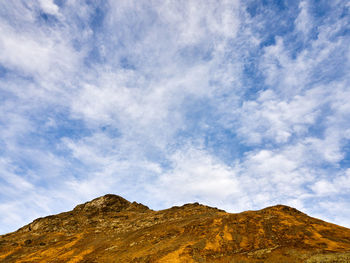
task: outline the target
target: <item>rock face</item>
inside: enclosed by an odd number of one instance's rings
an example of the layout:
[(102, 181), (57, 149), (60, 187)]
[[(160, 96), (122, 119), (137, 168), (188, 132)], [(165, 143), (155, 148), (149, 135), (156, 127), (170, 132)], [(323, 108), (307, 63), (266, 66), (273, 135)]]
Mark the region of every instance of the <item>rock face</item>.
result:
[(107, 195), (77, 206), (71, 211), (38, 219), (14, 232), (0, 237), (0, 262), (84, 262), (88, 263), (99, 262), (231, 262), (239, 263), (288, 262), (324, 263), (329, 262), (350, 262), (350, 229), (331, 224), (311, 217), (291, 207), (279, 205), (256, 211), (249, 211), (237, 214), (231, 214), (221, 210), (194, 203), (159, 211), (154, 211), (143, 205), (135, 202), (131, 203), (123, 198), (115, 195)]

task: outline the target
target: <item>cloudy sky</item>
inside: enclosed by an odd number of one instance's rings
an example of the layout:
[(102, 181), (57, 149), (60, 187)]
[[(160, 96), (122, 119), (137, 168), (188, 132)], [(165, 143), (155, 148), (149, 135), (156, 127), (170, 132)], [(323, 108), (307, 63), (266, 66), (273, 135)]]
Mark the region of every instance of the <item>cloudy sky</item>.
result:
[(0, 234), (12, 231), (38, 217), (69, 210), (77, 204), (108, 193), (118, 194), (131, 201), (141, 202), (153, 209), (161, 209), (190, 202), (198, 202), (236, 212), (279, 204), (286, 204), (328, 221), (350, 227), (350, 3), (345, 0), (276, 1), (270, 0), (258, 1), (150, 0), (85, 0), (0, 1)]

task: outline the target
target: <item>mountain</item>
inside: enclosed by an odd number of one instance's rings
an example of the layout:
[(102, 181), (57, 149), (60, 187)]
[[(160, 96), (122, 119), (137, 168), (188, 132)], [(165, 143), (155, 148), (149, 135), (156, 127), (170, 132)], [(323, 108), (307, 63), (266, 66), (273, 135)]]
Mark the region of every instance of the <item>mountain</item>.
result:
[(350, 229), (339, 226), (313, 218), (293, 208), (282, 205), (273, 206), (257, 211), (249, 211), (233, 214), (218, 209), (195, 203), (158, 211), (154, 211), (143, 205), (135, 202), (130, 202), (117, 195), (106, 195), (77, 206), (71, 211), (38, 219), (14, 232), (0, 236), (0, 262), (14, 262), (18, 263), (31, 262), (83, 262), (87, 263), (100, 262), (170, 262), (226, 262), (243, 263), (282, 262), (286, 263), (297, 262), (315, 263), (338, 262), (350, 262)]

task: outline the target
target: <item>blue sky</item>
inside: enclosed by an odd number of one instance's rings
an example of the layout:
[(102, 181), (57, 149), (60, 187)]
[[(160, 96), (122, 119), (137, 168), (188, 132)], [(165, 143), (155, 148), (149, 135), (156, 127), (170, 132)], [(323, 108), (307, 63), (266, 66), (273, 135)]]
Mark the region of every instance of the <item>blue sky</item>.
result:
[(350, 6), (348, 1), (237, 1), (88, 1), (18, 0), (0, 1), (0, 234), (12, 231), (38, 217), (69, 210), (77, 204), (107, 193), (118, 194), (131, 201), (141, 202), (153, 209), (161, 209), (190, 202), (198, 202), (236, 212), (279, 204), (291, 205), (315, 217), (350, 227), (350, 53), (349, 36)]

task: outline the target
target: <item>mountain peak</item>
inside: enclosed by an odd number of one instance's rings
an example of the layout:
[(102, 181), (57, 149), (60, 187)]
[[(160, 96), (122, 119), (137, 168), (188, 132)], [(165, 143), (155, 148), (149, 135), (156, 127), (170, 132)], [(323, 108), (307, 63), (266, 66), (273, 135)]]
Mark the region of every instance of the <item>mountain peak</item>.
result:
[(294, 208), (283, 205), (272, 206), (261, 210), (231, 214), (221, 210), (196, 203), (188, 204), (158, 211), (154, 211), (143, 205), (135, 202), (130, 202), (120, 196), (108, 194), (77, 206), (72, 211), (37, 219), (17, 231), (0, 237), (0, 262), (69, 262), (73, 257), (75, 262), (218, 262), (243, 262), (247, 263), (268, 262), (350, 262), (350, 229), (345, 228), (310, 217)]
[(131, 204), (130, 202), (120, 196), (111, 194), (106, 194), (106, 195), (96, 198), (83, 204), (81, 204), (75, 207), (73, 211), (76, 212), (81, 211), (86, 212), (97, 211), (102, 212), (113, 211), (118, 212), (128, 208)]

